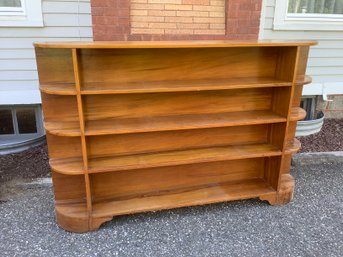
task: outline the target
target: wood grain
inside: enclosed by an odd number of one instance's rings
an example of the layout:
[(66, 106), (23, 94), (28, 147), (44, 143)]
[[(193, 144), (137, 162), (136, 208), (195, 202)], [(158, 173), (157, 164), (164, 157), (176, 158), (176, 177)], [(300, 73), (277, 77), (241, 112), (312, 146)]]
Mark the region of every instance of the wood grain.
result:
[(34, 43), (34, 47), (51, 48), (94, 48), (102, 49), (125, 48), (209, 48), (213, 48), (246, 47), (262, 47), (289, 46), (303, 46), (315, 45), (318, 43), (315, 41), (310, 41), (272, 40), (242, 40), (244, 41), (238, 40), (233, 41), (227, 40), (204, 40), (198, 41), (194, 40), (195, 41), (132, 41), (115, 41), (87, 42), (38, 42)]
[(59, 84), (64, 83), (75, 83), (74, 77), (74, 73), (73, 69), (71, 49), (56, 49), (36, 48), (36, 57), (37, 67), (39, 71), (39, 80), (41, 84), (50, 83), (55, 83)]
[(154, 81), (121, 82), (123, 83), (113, 82), (94, 82), (84, 83), (82, 94), (86, 95), (89, 94), (93, 95), (96, 94), (128, 94), (143, 93), (166, 92), (177, 92), (198, 91), (221, 90), (248, 88), (284, 87), (288, 87), (291, 86), (291, 82), (287, 81), (278, 80), (271, 78), (246, 78), (241, 78), (219, 79), (188, 80)]
[[(178, 92), (195, 91), (218, 90), (223, 90), (245, 88), (277, 87), (283, 87), (292, 86), (291, 82), (284, 81), (271, 78), (252, 78), (249, 77), (245, 78), (241, 78), (237, 79), (233, 78), (212, 80), (186, 80), (180, 81), (178, 80), (158, 82), (152, 81), (142, 81), (127, 83), (118, 83), (114, 82), (106, 83), (102, 82), (86, 83), (83, 85), (83, 89), (81, 89), (81, 94), (87, 95), (88, 94), (119, 94), (142, 93), (165, 92)], [(53, 83), (40, 83), (40, 89), (41, 91), (48, 94), (63, 95), (76, 95), (75, 87), (74, 83), (63, 83), (57, 82)], [(311, 77), (306, 76), (296, 81), (296, 85), (300, 86), (311, 83), (312, 81)]]
[[(273, 145), (260, 143), (262, 144), (237, 145), (223, 146), (184, 150), (170, 151), (119, 156), (109, 156), (93, 158), (89, 158), (89, 173), (110, 172), (148, 168), (187, 164), (192, 163), (203, 163), (215, 161), (254, 158), (268, 156), (276, 156), (281, 155), (281, 151)], [(63, 158), (61, 159), (51, 159), (50, 164), (53, 170), (60, 173), (72, 175), (83, 174), (83, 167), (82, 158)]]
[(218, 41), (180, 42), (150, 42), (36, 43), (36, 52), (49, 154), (54, 186), (57, 223), (64, 229), (75, 232), (85, 232), (98, 229), (100, 225), (117, 215), (257, 197), (274, 205), (288, 203), (293, 198), (294, 180), (289, 174), (291, 157), (300, 147), (300, 143), (294, 138), (297, 121), (303, 119), (307, 113), (299, 107), (302, 86), (312, 81), (305, 73), (309, 46), (316, 43), (312, 41), (251, 41), (247, 42)]
[[(93, 217), (97, 218), (102, 217), (136, 213), (139, 212), (160, 210), (188, 206), (201, 205), (232, 200), (253, 198), (269, 194), (275, 191), (262, 179), (253, 179), (249, 180), (245, 180), (209, 185), (206, 187), (185, 189), (172, 191), (167, 194), (149, 196), (125, 200), (111, 201), (107, 201), (94, 204), (94, 208)], [(56, 209), (62, 213), (68, 213), (69, 216), (76, 217), (81, 216), (84, 210), (81, 204), (70, 204), (66, 205), (57, 203)]]
[(209, 114), (230, 112), (266, 110), (270, 109), (272, 97), (272, 89), (267, 88), (265, 89), (239, 89), (224, 91), (183, 92), (177, 93), (170, 93), (166, 94), (162, 93), (136, 94), (110, 95), (90, 95), (84, 96), (85, 116), (87, 121), (92, 120), (121, 118), (130, 118), (159, 116), (178, 115)]
[[(180, 85), (185, 80), (219, 80), (245, 78), (273, 78), (278, 55), (277, 56), (278, 48), (218, 48), (196, 49), (81, 49), (80, 64), (83, 71), (82, 81), (85, 86), (88, 82), (96, 85), (99, 82), (120, 84), (127, 83), (131, 83), (152, 82), (156, 84), (160, 82), (177, 80)], [(263, 62), (256, 62), (255, 59), (263, 59)]]
[(144, 133), (137, 133), (97, 136), (91, 136), (87, 137), (88, 152), (90, 157), (95, 157), (125, 155), (147, 153), (153, 153), (163, 151), (169, 151), (204, 148), (216, 146), (237, 145), (241, 145), (259, 143), (267, 143), (268, 125), (264, 124), (262, 125), (225, 127), (221, 128), (212, 128), (188, 130), (167, 131), (163, 131)]
[(264, 170), (264, 158), (254, 158), (250, 159), (212, 162), (210, 162), (205, 165), (201, 163), (163, 167), (126, 171), (92, 174), (94, 201), (97, 203), (110, 200), (118, 200), (142, 197), (146, 195), (159, 194), (164, 194), (168, 190), (193, 188), (198, 187), (205, 187), (210, 184), (224, 183), (230, 181), (235, 181), (259, 178)]

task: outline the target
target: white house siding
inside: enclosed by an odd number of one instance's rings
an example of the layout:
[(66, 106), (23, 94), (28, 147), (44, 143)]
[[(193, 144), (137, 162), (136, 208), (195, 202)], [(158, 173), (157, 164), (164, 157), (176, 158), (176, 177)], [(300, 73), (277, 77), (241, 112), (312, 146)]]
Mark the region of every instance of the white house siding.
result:
[(334, 94), (343, 94), (343, 31), (288, 31), (273, 30), (273, 26), (275, 7), (275, 2), (280, 0), (264, 0), (263, 5), (263, 9), (261, 18), (260, 39), (279, 39), (290, 40), (294, 39), (299, 40), (317, 40), (319, 44), (317, 46), (311, 47), (307, 70), (307, 74), (313, 78), (313, 83), (304, 87), (304, 95), (322, 95), (323, 92), (329, 95)]
[(87, 41), (92, 40), (92, 28), (90, 0), (42, 0), (42, 6), (44, 27), (27, 27), (23, 28), (7, 27), (0, 27), (0, 105), (40, 103), (38, 77), (34, 51), (32, 43), (38, 41)]

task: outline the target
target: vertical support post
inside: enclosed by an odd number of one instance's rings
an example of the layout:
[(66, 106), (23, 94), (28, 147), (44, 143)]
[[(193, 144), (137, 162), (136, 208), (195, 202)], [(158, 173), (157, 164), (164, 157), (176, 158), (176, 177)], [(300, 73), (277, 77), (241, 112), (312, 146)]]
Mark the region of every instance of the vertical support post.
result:
[[(293, 149), (287, 149), (287, 145), (289, 144), (289, 141), (294, 139), (296, 122), (291, 117), (291, 113), (292, 107), (297, 107), (299, 106), (302, 88), (301, 82), (305, 77), (305, 73), (307, 61), (308, 52), (309, 46), (297, 46), (295, 54), (293, 53), (288, 55), (288, 59), (289, 58), (293, 59), (294, 66), (291, 71), (287, 76), (291, 76), (292, 82), (292, 87), (290, 92), (290, 96), (288, 104), (288, 111), (283, 146), (279, 172), (278, 175), (278, 181), (277, 192), (269, 195), (265, 195), (259, 198), (262, 200), (267, 200), (271, 205), (285, 204), (292, 200), (293, 196), (294, 186), (294, 179), (289, 173), (291, 161), (291, 157), (294, 151)], [(283, 76), (281, 67), (278, 76)], [(289, 60), (287, 63), (291, 63)]]
[(78, 51), (77, 49), (72, 49), (72, 55), (73, 67), (74, 71), (75, 83), (77, 102), (78, 111), (80, 126), (81, 145), (82, 149), (83, 163), (83, 167), (85, 183), (86, 197), (87, 208), (88, 218), (88, 226), (90, 230), (92, 227), (92, 203), (91, 188), (89, 174), (88, 155), (87, 151), (87, 147), (85, 135), (85, 125), (83, 107), (81, 92), (81, 84), (79, 68)]
[[(287, 136), (289, 131), (291, 115), (293, 98), (294, 94), (294, 89), (296, 84), (296, 80), (297, 78), (296, 73), (298, 65), (299, 53), (299, 47), (297, 47), (296, 50), (295, 55), (291, 54), (289, 54), (288, 58), (290, 58), (290, 63), (294, 62), (294, 66), (291, 71), (291, 73), (292, 85), (290, 94), (287, 105), (288, 106), (287, 119), (283, 143), (281, 159), (279, 168), (278, 181), (277, 191), (280, 192), (278, 197), (276, 198), (279, 198), (281, 194), (281, 189), (283, 189), (285, 182), (283, 182), (283, 176), (282, 178), (283, 168), (283, 163), (284, 163), (287, 156), (286, 153), (288, 142)], [(293, 197), (294, 183), (294, 181), (292, 185), (292, 186), (285, 189), (286, 193), (291, 198), (286, 201), (291, 201)], [(292, 180), (293, 182), (293, 177), (291, 177), (287, 180)]]

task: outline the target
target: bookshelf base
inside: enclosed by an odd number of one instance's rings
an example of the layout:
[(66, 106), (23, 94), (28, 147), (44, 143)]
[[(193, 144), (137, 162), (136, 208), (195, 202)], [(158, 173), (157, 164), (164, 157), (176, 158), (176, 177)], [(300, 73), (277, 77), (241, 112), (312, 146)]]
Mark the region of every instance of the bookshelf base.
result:
[(190, 188), (185, 188), (172, 191), (159, 193), (160, 192), (151, 193), (150, 195), (111, 200), (107, 200), (102, 202), (94, 203), (92, 214), (89, 215), (85, 203), (56, 203), (56, 216), (59, 226), (68, 231), (80, 233), (92, 231), (96, 230), (104, 223), (111, 220), (115, 216), (137, 213), (162, 210), (190, 206), (202, 205), (221, 202), (255, 198), (268, 201), (272, 205), (279, 205), (286, 204), (292, 200), (294, 187), (294, 180), (292, 176), (288, 174), (284, 174), (281, 178), (280, 187), (279, 191), (275, 191), (264, 179), (260, 178), (250, 179), (217, 184), (204, 185), (200, 187)]
[(294, 179), (291, 175), (287, 174), (285, 174), (281, 176), (280, 189), (276, 192), (271, 193), (260, 196), (260, 200), (265, 200), (266, 202), (267, 200), (270, 205), (284, 205), (288, 203), (293, 200), (294, 190), (295, 184)]

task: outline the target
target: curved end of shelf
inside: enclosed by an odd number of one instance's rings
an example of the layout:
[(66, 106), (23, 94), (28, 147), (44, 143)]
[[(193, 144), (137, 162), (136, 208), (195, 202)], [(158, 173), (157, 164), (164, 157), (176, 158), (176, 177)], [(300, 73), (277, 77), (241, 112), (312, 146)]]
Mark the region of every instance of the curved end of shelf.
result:
[(287, 143), (285, 151), (286, 154), (293, 154), (299, 151), (301, 147), (301, 144), (299, 140), (295, 138), (294, 139), (288, 142)]
[(292, 201), (294, 193), (295, 184), (294, 179), (290, 174), (283, 174), (281, 177), (278, 191), (274, 192), (265, 195), (259, 196), (260, 200), (264, 200), (269, 202), (270, 205), (282, 205), (287, 204)]
[(303, 109), (299, 107), (294, 107), (291, 109), (290, 120), (291, 121), (296, 121), (303, 120), (306, 116), (306, 111)]
[(84, 233), (96, 230), (105, 222), (109, 221), (113, 218), (112, 216), (98, 217), (92, 217), (87, 210), (86, 203), (80, 203), (60, 204), (57, 202), (55, 207), (56, 219), (59, 226), (63, 229), (70, 232), (80, 233)]
[(51, 169), (56, 172), (65, 175), (84, 175), (82, 158), (69, 158), (67, 159), (56, 159), (58, 160), (51, 159), (49, 162)]
[(72, 95), (76, 95), (77, 93), (76, 94), (75, 84), (73, 83), (47, 83), (43, 84), (40, 84), (39, 88), (42, 93), (50, 94), (55, 95), (67, 95), (65, 96)]
[(295, 84), (298, 85), (304, 85), (312, 83), (312, 78), (310, 76), (306, 75), (300, 77), (298, 77), (300, 78), (296, 80)]
[(85, 203), (71, 204), (58, 204), (58, 202), (56, 202), (55, 208), (56, 218), (58, 225), (62, 228), (67, 231), (79, 233), (82, 233), (90, 231), (89, 226), (89, 219), (87, 210), (86, 205)]

